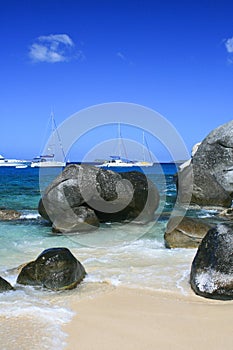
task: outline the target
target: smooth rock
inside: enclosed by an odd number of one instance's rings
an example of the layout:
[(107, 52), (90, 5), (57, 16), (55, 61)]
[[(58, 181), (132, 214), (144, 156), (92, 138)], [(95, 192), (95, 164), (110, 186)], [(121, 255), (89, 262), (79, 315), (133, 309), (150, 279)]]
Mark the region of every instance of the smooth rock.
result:
[(233, 193), (233, 119), (231, 121), (225, 124), (220, 126), (212, 131), (202, 142), (193, 158), (194, 171), (197, 172), (201, 169), (206, 171), (214, 175), (217, 181), (225, 190), (229, 194)]
[[(194, 172), (194, 176), (193, 191), (191, 199), (191, 204), (197, 204), (201, 206), (208, 206), (217, 207), (221, 206), (223, 207), (227, 207), (231, 206), (232, 200), (231, 195), (224, 189), (220, 183), (218, 183), (214, 175), (207, 171), (202, 169), (196, 169)], [(195, 169), (194, 167), (193, 165), (193, 169)]]
[(86, 274), (86, 272), (82, 265), (73, 255), (67, 248), (51, 248), (45, 250), (39, 255), (35, 261), (30, 262), (23, 267), (20, 272), (17, 279), (17, 283), (25, 285), (38, 286), (54, 290), (73, 289), (82, 281)]
[[(220, 126), (214, 130), (202, 141), (193, 157), (190, 165), (182, 169), (179, 174), (178, 197), (181, 203), (194, 204), (202, 206), (215, 206), (230, 207), (232, 202), (233, 188), (233, 121), (232, 121)], [(193, 177), (190, 178), (191, 171)]]
[[(159, 205), (160, 196), (158, 191), (154, 184), (142, 173), (135, 171), (132, 172), (127, 172), (121, 173), (121, 178), (127, 181), (125, 187), (128, 181), (129, 185), (130, 184), (128, 192), (123, 187), (122, 191), (122, 195), (125, 195), (125, 205), (123, 205), (123, 209), (112, 213), (101, 211), (96, 211), (96, 214), (101, 222), (111, 221), (115, 222), (132, 221), (140, 223), (146, 223), (154, 219), (155, 215), (155, 212)], [(132, 193), (132, 199), (127, 203), (128, 199)]]
[(195, 293), (203, 297), (224, 300), (233, 299), (233, 224), (220, 224), (209, 230), (199, 246), (198, 250), (192, 264), (190, 278), (191, 286)]
[(171, 218), (168, 223), (166, 229), (165, 236), (164, 234), (165, 246), (168, 248), (197, 248), (205, 235), (211, 227), (211, 226), (200, 219), (185, 217), (176, 216)]
[(204, 207), (228, 207), (231, 205), (232, 201), (231, 195), (219, 184), (213, 174), (205, 170), (201, 169), (194, 171), (194, 165), (190, 164), (177, 174), (176, 182), (178, 197), (178, 201), (182, 206), (182, 204), (189, 205), (198, 205)]

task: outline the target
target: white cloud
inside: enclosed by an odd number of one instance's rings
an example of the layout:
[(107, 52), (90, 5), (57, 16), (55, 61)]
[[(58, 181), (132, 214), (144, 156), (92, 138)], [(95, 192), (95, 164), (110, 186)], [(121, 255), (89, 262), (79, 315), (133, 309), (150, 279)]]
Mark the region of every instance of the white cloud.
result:
[(52, 44), (57, 43), (62, 43), (66, 45), (73, 46), (74, 46), (74, 44), (71, 38), (66, 34), (57, 34), (55, 35), (51, 34), (47, 36), (41, 36), (37, 39), (40, 41), (45, 42), (51, 42)]
[(230, 38), (225, 41), (225, 45), (227, 50), (229, 53), (233, 53), (233, 37), (231, 38)]
[(81, 53), (74, 53), (74, 44), (71, 38), (66, 34), (51, 34), (47, 36), (39, 36), (35, 41), (30, 47), (29, 51), (29, 55), (30, 59), (34, 62), (43, 62), (52, 63), (69, 61), (70, 59), (79, 57)]

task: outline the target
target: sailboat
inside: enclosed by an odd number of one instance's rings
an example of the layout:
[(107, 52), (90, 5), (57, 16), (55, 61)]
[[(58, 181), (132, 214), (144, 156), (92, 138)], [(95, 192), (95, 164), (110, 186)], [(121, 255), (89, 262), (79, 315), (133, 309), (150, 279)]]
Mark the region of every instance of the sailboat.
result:
[[(109, 157), (112, 158), (108, 161), (106, 161), (102, 164), (96, 166), (102, 168), (108, 169), (106, 168), (114, 168), (121, 167), (119, 168), (125, 167), (123, 168), (142, 167), (146, 167), (153, 166), (153, 162), (149, 150), (148, 145), (146, 141), (144, 131), (143, 134), (143, 161), (136, 161), (130, 160), (126, 157), (127, 158), (123, 158), (121, 155), (121, 146), (123, 145), (124, 150), (126, 155), (126, 152), (123, 141), (121, 135), (121, 128), (119, 123), (118, 126), (118, 141), (119, 155), (114, 155)], [(145, 144), (148, 151), (150, 158), (150, 162), (146, 161), (145, 156)]]
[(51, 138), (52, 144), (49, 145), (46, 151), (46, 153), (36, 157), (32, 159), (31, 166), (33, 168), (42, 168), (61, 167), (65, 167), (67, 162), (63, 161), (57, 161), (55, 158), (55, 145), (58, 143), (62, 154), (62, 157), (65, 161), (65, 156), (61, 141), (60, 136), (57, 129), (56, 123), (54, 118), (54, 114), (51, 112), (50, 120), (51, 130), (52, 131)]
[[(139, 166), (139, 167), (143, 166), (144, 167), (148, 167), (153, 166), (154, 163), (153, 162), (149, 149), (148, 145), (146, 140), (144, 130), (143, 133), (143, 142), (142, 140), (143, 144), (143, 161), (135, 161), (135, 166)], [(145, 152), (145, 148), (146, 148), (150, 158), (150, 161), (147, 161), (146, 158)]]

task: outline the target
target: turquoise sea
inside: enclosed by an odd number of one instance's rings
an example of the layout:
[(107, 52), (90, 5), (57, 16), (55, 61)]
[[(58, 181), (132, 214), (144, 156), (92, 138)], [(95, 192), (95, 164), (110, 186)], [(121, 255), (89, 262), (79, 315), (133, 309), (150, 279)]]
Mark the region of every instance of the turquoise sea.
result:
[[(60, 328), (73, 317), (73, 312), (69, 308), (69, 297), (88, 298), (120, 285), (132, 288), (141, 288), (150, 290), (175, 293), (189, 296), (192, 292), (189, 285), (189, 275), (191, 263), (196, 252), (196, 249), (176, 249), (170, 250), (165, 248), (163, 237), (169, 214), (173, 209), (176, 198), (176, 189), (173, 176), (176, 171), (175, 163), (157, 165), (143, 170), (156, 185), (159, 190), (161, 198), (160, 205), (155, 221), (146, 225), (106, 223), (99, 230), (86, 234), (54, 234), (46, 222), (38, 215), (37, 206), (43, 189), (56, 175), (58, 170), (54, 169), (41, 173), (39, 169), (33, 168), (18, 169), (10, 168), (0, 168), (0, 208), (15, 209), (21, 213), (20, 220), (9, 222), (0, 221), (0, 275), (16, 287), (16, 292), (0, 293), (0, 328), (1, 350), (9, 350), (17, 348), (17, 344), (21, 343), (21, 349), (63, 349), (65, 345), (65, 335)], [(54, 292), (16, 285), (17, 272), (15, 268), (24, 263), (34, 259), (45, 249), (51, 247), (67, 247), (84, 266), (88, 274), (83, 283), (76, 290), (64, 292)], [(214, 215), (214, 213), (201, 210), (195, 213), (201, 217)], [(22, 327), (29, 330), (22, 336), (21, 331)]]

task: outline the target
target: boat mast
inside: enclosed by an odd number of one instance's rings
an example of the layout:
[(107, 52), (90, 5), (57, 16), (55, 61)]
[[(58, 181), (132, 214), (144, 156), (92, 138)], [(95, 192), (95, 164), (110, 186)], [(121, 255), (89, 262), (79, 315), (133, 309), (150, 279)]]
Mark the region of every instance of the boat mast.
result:
[[(147, 151), (149, 155), (150, 160), (153, 164), (153, 161), (150, 150), (149, 151), (149, 147), (144, 133), (143, 131), (143, 140), (146, 147)], [(144, 150), (144, 147), (143, 148)], [(145, 151), (144, 152), (145, 154)]]
[(121, 131), (121, 125), (122, 124), (118, 123), (118, 151), (120, 159), (122, 156), (122, 147), (123, 149), (123, 150), (125, 158), (129, 158), (128, 157), (126, 149), (124, 142), (122, 138)]
[(63, 161), (66, 161), (66, 158), (62, 144), (61, 138), (59, 133), (58, 130), (55, 119), (54, 118), (54, 114), (52, 110), (51, 114), (52, 128), (53, 128), (52, 132), (57, 134), (58, 142), (59, 142), (59, 146), (61, 150), (63, 158)]
[(142, 139), (143, 143), (143, 149), (142, 147), (143, 151), (143, 160), (145, 163), (145, 134), (143, 130), (143, 136), (142, 134), (143, 138), (143, 141)]
[(122, 157), (121, 146), (121, 127), (119, 122), (118, 125), (118, 154), (120, 158)]

